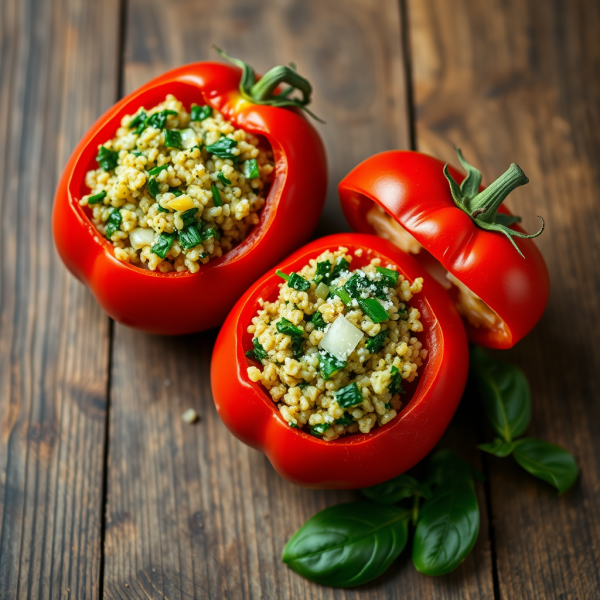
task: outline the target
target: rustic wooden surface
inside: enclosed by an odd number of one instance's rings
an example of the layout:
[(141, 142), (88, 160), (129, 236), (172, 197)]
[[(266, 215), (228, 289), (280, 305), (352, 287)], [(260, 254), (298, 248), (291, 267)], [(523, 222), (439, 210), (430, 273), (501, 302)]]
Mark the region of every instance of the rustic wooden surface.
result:
[[(599, 232), (600, 87), (598, 83), (600, 7), (592, 1), (553, 2), (408, 0), (408, 5), (385, 0), (308, 1), (104, 0), (3, 0), (0, 4), (0, 147), (0, 574), (0, 600), (11, 598), (438, 598), (593, 598), (600, 595), (600, 537), (598, 401), (600, 394)], [(385, 149), (412, 146), (453, 161), (452, 145), (459, 145), (490, 181), (515, 160), (533, 181), (509, 201), (532, 230), (540, 213), (549, 226), (538, 242), (550, 266), (553, 288), (549, 308), (538, 329), (508, 355), (526, 370), (535, 393), (531, 434), (566, 446), (576, 454), (584, 474), (563, 499), (506, 460), (481, 457), (474, 446), (488, 435), (467, 400), (441, 443), (456, 448), (488, 474), (487, 484), (478, 486), (483, 526), (472, 556), (452, 575), (434, 579), (416, 574), (407, 553), (379, 580), (355, 590), (334, 590), (309, 583), (286, 568), (279, 559), (285, 541), (312, 514), (330, 504), (355, 497), (353, 492), (318, 492), (299, 489), (278, 478), (264, 457), (231, 437), (214, 412), (208, 376), (215, 331), (176, 339), (147, 336), (110, 323), (85, 289), (66, 273), (53, 250), (49, 224), (53, 191), (62, 168), (79, 137), (113, 101), (154, 76), (181, 63), (211, 58), (212, 42), (250, 61), (259, 71), (293, 60), (315, 86), (314, 111), (328, 122), (320, 127), (331, 163), (328, 202), (317, 235), (344, 229), (335, 191), (338, 180), (364, 157)], [(184, 425), (180, 414), (191, 406), (202, 416), (197, 426)]]

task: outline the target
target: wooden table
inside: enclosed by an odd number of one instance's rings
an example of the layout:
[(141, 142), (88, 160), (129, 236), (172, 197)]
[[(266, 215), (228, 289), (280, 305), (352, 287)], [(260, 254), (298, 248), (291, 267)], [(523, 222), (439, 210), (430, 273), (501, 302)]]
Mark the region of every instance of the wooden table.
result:
[[(0, 199), (0, 598), (249, 598), (253, 599), (600, 598), (600, 431), (599, 201), (600, 179), (600, 3), (591, 1), (491, 0), (342, 0), (219, 0), (2, 0), (0, 7)], [(110, 322), (87, 291), (68, 274), (53, 249), (50, 226), (53, 191), (70, 151), (92, 122), (118, 98), (158, 74), (184, 62), (213, 58), (211, 42), (248, 61), (260, 71), (294, 60), (315, 87), (313, 110), (328, 122), (320, 127), (330, 158), (329, 199), (317, 235), (345, 229), (335, 190), (339, 179), (363, 158), (384, 149), (414, 147), (453, 161), (457, 144), (490, 182), (514, 160), (524, 168), (532, 183), (512, 195), (509, 204), (530, 230), (538, 229), (537, 213), (546, 217), (547, 229), (538, 242), (551, 270), (553, 289), (547, 312), (534, 332), (507, 355), (528, 373), (534, 393), (534, 413), (530, 434), (564, 445), (575, 454), (583, 471), (579, 482), (563, 498), (519, 469), (512, 460), (482, 457), (474, 445), (491, 437), (469, 403), (462, 408), (442, 443), (454, 447), (486, 473), (488, 482), (478, 485), (483, 524), (474, 552), (454, 574), (435, 579), (419, 575), (405, 553), (382, 579), (355, 590), (335, 590), (311, 584), (286, 568), (279, 559), (286, 540), (307, 518), (328, 505), (357, 497), (355, 492), (318, 492), (299, 489), (279, 478), (262, 455), (237, 442), (217, 419), (209, 386), (209, 362), (216, 331), (174, 339), (147, 336)], [(202, 416), (196, 427), (183, 423), (180, 415), (191, 406)]]

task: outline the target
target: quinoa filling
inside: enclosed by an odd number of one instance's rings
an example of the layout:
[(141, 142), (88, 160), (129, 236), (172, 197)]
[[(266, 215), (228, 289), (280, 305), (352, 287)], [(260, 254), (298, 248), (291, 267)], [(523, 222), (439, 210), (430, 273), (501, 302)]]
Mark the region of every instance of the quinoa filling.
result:
[[(402, 408), (403, 382), (413, 382), (428, 353), (415, 334), (423, 330), (419, 311), (408, 302), (422, 290), (423, 280), (419, 277), (411, 283), (391, 265), (382, 266), (379, 258), (372, 259), (366, 266), (351, 270), (353, 256), (342, 246), (335, 251), (326, 251), (296, 273), (277, 272), (285, 281), (280, 286), (279, 295), (273, 303), (259, 299), (260, 308), (247, 329), (253, 336), (253, 348), (245, 354), (250, 360), (260, 364), (262, 368), (252, 365), (247, 368), (249, 378), (265, 387), (290, 427), (304, 430), (327, 441), (358, 432), (366, 433), (393, 420)], [(353, 252), (356, 257), (362, 257), (362, 248)]]
[(266, 191), (274, 169), (271, 151), (261, 148), (257, 137), (233, 126), (222, 114), (208, 106), (192, 105), (189, 114), (182, 103), (169, 94), (165, 101), (148, 110), (142, 107), (134, 114), (123, 117), (115, 137), (99, 147), (97, 158), (99, 167), (87, 172), (85, 182), (91, 191), (80, 200), (81, 205), (90, 207), (94, 224), (98, 231), (113, 243), (116, 259), (162, 273), (181, 271), (197, 272), (201, 265), (221, 256), (245, 239), (251, 229), (259, 220), (258, 213), (264, 204)]

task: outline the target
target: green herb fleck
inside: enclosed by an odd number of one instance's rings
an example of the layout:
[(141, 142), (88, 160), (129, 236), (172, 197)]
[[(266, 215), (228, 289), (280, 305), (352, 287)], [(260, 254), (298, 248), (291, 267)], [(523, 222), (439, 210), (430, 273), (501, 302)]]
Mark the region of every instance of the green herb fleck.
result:
[(183, 226), (186, 227), (189, 225), (195, 224), (196, 220), (195, 221), (195, 216), (198, 212), (198, 208), (192, 208), (180, 214), (180, 216), (183, 221)]
[(303, 330), (293, 325), (289, 320), (283, 317), (277, 322), (276, 327), (278, 332), (284, 334), (292, 336), (302, 336)]
[(309, 282), (301, 276), (294, 272), (291, 273), (287, 282), (289, 287), (298, 291), (306, 291), (310, 289), (310, 282)]
[(220, 158), (227, 159), (232, 159), (235, 163), (239, 158), (231, 152), (237, 146), (238, 142), (227, 137), (222, 137), (215, 143), (206, 147), (206, 150), (211, 154), (215, 155)]
[(404, 394), (405, 391), (402, 385), (402, 377), (400, 372), (396, 366), (391, 366), (391, 373), (392, 375), (390, 384), (388, 386), (388, 390), (393, 396), (397, 394)]
[(344, 417), (334, 420), (335, 424), (337, 424), (346, 426), (351, 425), (355, 422), (351, 414), (347, 412), (345, 412)]
[(328, 277), (324, 278), (325, 282), (329, 285), (332, 281), (339, 277), (342, 272), (349, 270), (350, 264), (346, 259), (340, 257), (336, 263), (331, 274)]
[(163, 208), (159, 203), (158, 206), (157, 210), (160, 212), (166, 213), (170, 213), (169, 209)]
[(388, 335), (388, 330), (381, 330), (377, 335), (372, 338), (369, 338), (366, 342), (366, 349), (371, 353), (375, 354), (381, 351), (384, 345)]
[(313, 313), (311, 321), (313, 324), (315, 329), (320, 331), (324, 330), (327, 325), (328, 324), (324, 321), (323, 316), (321, 312), (317, 310)]
[(333, 376), (346, 367), (346, 362), (339, 360), (328, 353), (320, 352), (319, 355), (319, 369), (322, 376), (324, 380), (329, 380)]
[(217, 208), (223, 205), (223, 202), (219, 191), (217, 187), (213, 184), (211, 187), (212, 195), (214, 204)]
[(246, 179), (253, 179), (259, 177), (260, 173), (259, 174), (258, 164), (256, 159), (252, 159), (244, 161), (244, 167), (243, 171)]
[(191, 121), (202, 121), (212, 116), (212, 109), (210, 106), (206, 105), (199, 106), (195, 104), (191, 106), (191, 111), (190, 115)]
[(113, 234), (119, 229), (122, 222), (122, 216), (120, 210), (116, 208), (113, 208), (106, 222), (106, 237), (110, 239)]
[(197, 229), (194, 225), (188, 225), (182, 229), (179, 233), (179, 238), (181, 242), (182, 247), (185, 249), (193, 248), (202, 242), (201, 236)]
[(348, 293), (341, 287), (335, 287), (331, 289), (334, 294), (339, 297), (347, 308), (352, 307), (352, 299)]
[(94, 195), (88, 197), (87, 204), (90, 205), (96, 204), (102, 202), (102, 200), (106, 197), (107, 193), (105, 190), (102, 191)]
[(171, 147), (181, 149), (182, 140), (180, 131), (175, 129), (171, 130), (167, 129), (164, 134), (165, 140), (165, 145), (167, 148)]
[(363, 311), (375, 324), (383, 322), (389, 319), (389, 315), (377, 299), (373, 298), (369, 298), (365, 299), (360, 299), (359, 304)]
[(152, 197), (156, 198), (156, 197), (160, 192), (160, 190), (159, 185), (155, 178), (151, 178), (148, 180), (147, 187), (149, 192)]
[(176, 197), (183, 195), (183, 192), (177, 188), (175, 188), (169, 187), (169, 192), (171, 193)]
[(100, 167), (105, 171), (109, 171), (115, 169), (118, 163), (119, 153), (108, 148), (104, 146), (100, 146), (96, 159)]
[(217, 176), (218, 180), (225, 185), (231, 185), (231, 182), (225, 175), (222, 171), (220, 171)]
[(349, 408), (357, 405), (363, 403), (363, 397), (355, 381), (336, 392), (336, 399), (340, 407), (345, 408)]
[(131, 129), (135, 127), (138, 127), (139, 125), (144, 123), (147, 117), (146, 113), (142, 111), (130, 120), (128, 127)]
[(209, 226), (206, 225), (208, 224), (203, 224), (201, 232), (201, 235), (203, 240), (207, 240), (211, 238), (218, 240), (220, 236), (219, 235), (218, 231), (213, 227)]
[(155, 243), (151, 248), (151, 252), (155, 254), (164, 259), (177, 235), (176, 233), (166, 233), (164, 232), (159, 235), (158, 239)]
[(377, 266), (376, 271), (380, 273), (387, 286), (393, 288), (397, 287), (399, 275), (400, 274), (396, 271), (388, 268)]
[(311, 427), (311, 434), (317, 436), (321, 436), (330, 428), (330, 424), (328, 423), (321, 423)]
[(137, 157), (142, 156), (143, 156), (143, 153), (140, 151), (134, 150), (130, 152), (130, 153)]
[(144, 123), (145, 126), (151, 126), (158, 130), (165, 128), (166, 123), (168, 115), (175, 115), (179, 114), (175, 111), (166, 109), (159, 112), (154, 113), (147, 118)]
[(155, 168), (150, 169), (148, 173), (149, 173), (150, 176), (154, 176), (161, 172), (162, 171), (168, 169), (169, 165), (170, 164), (162, 164), (164, 165), (153, 167)]
[(314, 280), (317, 284), (324, 280), (324, 279), (330, 275), (332, 265), (330, 261), (326, 260), (327, 261), (317, 262), (316, 273)]
[(297, 386), (298, 388), (303, 389), (309, 386), (310, 384), (308, 382), (304, 381), (297, 384)]
[(258, 338), (254, 338), (252, 341), (254, 348), (246, 352), (245, 354), (247, 357), (260, 362), (264, 359), (268, 358), (268, 354), (258, 340)]
[(289, 427), (293, 429), (300, 429), (297, 424), (296, 424), (292, 422), (288, 422)]

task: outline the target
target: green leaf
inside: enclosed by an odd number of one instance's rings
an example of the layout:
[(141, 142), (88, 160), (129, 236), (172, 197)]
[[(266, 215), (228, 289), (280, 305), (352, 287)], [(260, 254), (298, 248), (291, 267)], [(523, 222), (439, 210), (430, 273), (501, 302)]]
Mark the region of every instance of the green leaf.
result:
[(314, 281), (318, 284), (325, 278), (329, 276), (332, 266), (330, 260), (325, 260), (327, 261), (318, 262), (316, 268), (316, 272)]
[(510, 455), (514, 450), (515, 446), (515, 442), (507, 442), (499, 438), (495, 438), (494, 443), (486, 443), (478, 445), (479, 449), (486, 452), (502, 458)]
[(310, 288), (310, 282), (309, 282), (301, 276), (294, 272), (289, 275), (287, 282), (287, 286), (298, 291), (308, 291)]
[(338, 278), (343, 272), (348, 271), (350, 264), (346, 259), (340, 257), (337, 261), (334, 267), (332, 272), (323, 279), (326, 284), (330, 285), (332, 281)]
[(170, 164), (164, 164), (160, 166), (157, 166), (149, 170), (148, 172), (150, 176), (154, 176), (158, 174), (162, 171), (168, 169), (169, 165)]
[(217, 207), (221, 207), (223, 204), (222, 197), (221, 199), (220, 193), (216, 185), (212, 184), (211, 186), (211, 190), (213, 199), (214, 206)]
[(526, 430), (529, 424), (531, 416), (531, 402), (529, 385), (523, 372), (517, 367), (490, 357), (481, 348), (476, 346), (471, 352), (470, 374), (474, 381), (483, 404), (486, 415), (495, 433), (505, 441), (509, 442), (523, 434)]
[(166, 124), (167, 116), (170, 115), (175, 115), (179, 114), (175, 111), (165, 109), (149, 116), (141, 127), (150, 126), (160, 130), (164, 128)]
[(102, 202), (107, 195), (107, 191), (103, 190), (102, 191), (94, 195), (88, 197), (87, 202), (88, 205), (91, 205), (96, 204)]
[(113, 208), (106, 222), (106, 237), (110, 239), (111, 236), (118, 230), (119, 230), (122, 223), (122, 215), (119, 209)]
[(328, 423), (321, 423), (311, 427), (311, 434), (317, 436), (321, 436), (330, 428), (330, 424)]
[(406, 474), (402, 474), (390, 480), (377, 485), (366, 488), (360, 490), (363, 495), (369, 499), (382, 504), (395, 504), (404, 499), (412, 497), (416, 495), (426, 498), (430, 498), (432, 494), (431, 489), (425, 484), (420, 483), (414, 478)]
[(283, 317), (276, 323), (276, 328), (279, 333), (285, 334), (291, 336), (302, 336), (303, 330), (295, 326), (287, 318)]
[(182, 140), (180, 131), (167, 129), (164, 134), (165, 141), (165, 145), (167, 148), (171, 147), (181, 149)]
[(100, 167), (105, 171), (109, 171), (115, 169), (118, 163), (119, 153), (108, 148), (104, 146), (100, 146), (96, 159)]
[(164, 259), (177, 235), (176, 233), (166, 233), (164, 232), (159, 235), (158, 239), (155, 243), (151, 248), (151, 252), (155, 254)]
[(321, 312), (317, 310), (313, 313), (311, 321), (313, 324), (315, 329), (320, 331), (324, 330), (327, 325), (328, 324), (324, 321), (323, 316)]
[(212, 109), (210, 106), (206, 105), (199, 106), (195, 104), (191, 106), (191, 111), (190, 115), (191, 121), (202, 121), (212, 116)]
[(128, 127), (131, 129), (140, 125), (144, 123), (147, 117), (146, 113), (142, 111), (130, 120)]
[(393, 506), (384, 506), (367, 501), (359, 501), (330, 507), (318, 513), (310, 519), (294, 534), (285, 547), (282, 559), (289, 567), (308, 579), (324, 585), (339, 587), (349, 587), (363, 584), (376, 578), (386, 571), (406, 546), (408, 534), (409, 511)]
[(391, 269), (383, 267), (377, 266), (376, 271), (380, 273), (384, 282), (385, 282), (387, 286), (392, 288), (396, 288), (398, 283), (399, 275), (398, 271)]
[(237, 156), (232, 153), (233, 148), (235, 148), (238, 144), (238, 142), (227, 137), (221, 137), (217, 142), (211, 145), (206, 146), (206, 150), (211, 154), (215, 155), (220, 158), (226, 159), (228, 158), (237, 161)]
[(147, 183), (147, 187), (150, 194), (153, 198), (157, 198), (156, 197), (160, 192), (160, 190), (158, 182), (154, 178), (150, 178)]
[(363, 403), (363, 398), (360, 390), (355, 381), (337, 391), (335, 395), (339, 406), (343, 408), (349, 408), (357, 405)]
[(323, 351), (318, 353), (319, 361), (319, 370), (324, 380), (328, 380), (340, 371), (346, 367), (346, 362), (342, 361)]
[(244, 161), (244, 167), (243, 171), (246, 179), (253, 179), (259, 177), (260, 173), (259, 174), (258, 164), (256, 159), (252, 159)]
[(365, 344), (367, 350), (371, 353), (375, 354), (381, 351), (384, 345), (388, 335), (388, 329), (379, 332), (377, 335), (372, 338), (367, 339)]
[(531, 438), (524, 438), (515, 442), (514, 457), (520, 466), (533, 475), (547, 482), (556, 487), (560, 494), (566, 492), (574, 483), (578, 476), (578, 466), (573, 455), (561, 447), (547, 442)]
[(200, 244), (202, 240), (201, 236), (197, 229), (194, 225), (190, 224), (182, 229), (179, 233), (179, 237), (181, 245), (184, 249), (189, 249), (194, 247)]
[(397, 394), (402, 394), (406, 393), (402, 385), (402, 374), (396, 366), (392, 366), (390, 371), (392, 375), (390, 383), (388, 386), (388, 390), (393, 396)]
[(366, 299), (360, 299), (359, 304), (364, 313), (376, 324), (389, 320), (389, 315), (377, 299), (373, 298), (368, 298)]
[(231, 180), (230, 180), (226, 177), (222, 171), (220, 171), (217, 175), (217, 177), (222, 184), (225, 185), (229, 185), (231, 184)]
[(342, 287), (334, 287), (330, 289), (332, 293), (340, 298), (346, 307), (348, 308), (352, 307), (352, 299), (345, 289)]
[(470, 552), (475, 544), (480, 528), (479, 510), (473, 482), (468, 465), (453, 452), (448, 450), (435, 453), (430, 462), (431, 478), (436, 485), (431, 496), (422, 506), (415, 532), (412, 557), (416, 569), (421, 573), (427, 575), (443, 575), (457, 568)]
[(184, 227), (197, 223), (196, 222), (195, 216), (198, 212), (199, 208), (192, 208), (187, 210), (180, 214), (180, 216), (183, 222)]

